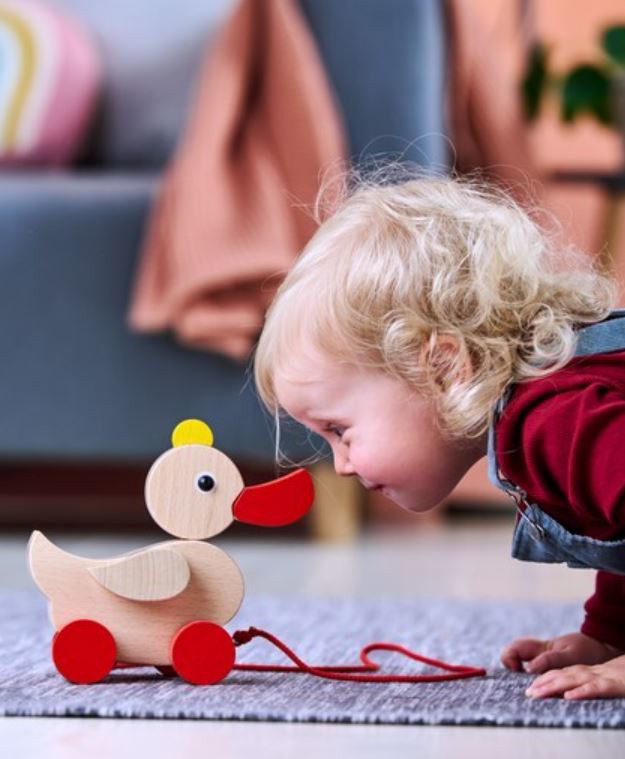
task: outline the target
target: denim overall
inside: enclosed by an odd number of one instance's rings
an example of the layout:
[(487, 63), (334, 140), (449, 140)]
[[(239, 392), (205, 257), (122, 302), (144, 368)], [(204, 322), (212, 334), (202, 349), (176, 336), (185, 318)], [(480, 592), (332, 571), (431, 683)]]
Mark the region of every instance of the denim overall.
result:
[[(493, 421), (488, 430), (488, 464), (490, 481), (512, 498), (515, 502), (518, 514), (513, 536), (512, 556), (520, 560), (553, 563), (564, 563), (573, 568), (592, 568), (625, 575), (625, 540), (603, 541), (572, 533), (540, 509), (539, 505), (527, 501), (527, 493), (505, 478), (497, 463), (495, 441), (495, 426), (512, 393), (514, 385), (510, 385), (495, 405)], [(574, 357), (625, 350), (625, 309), (616, 309), (604, 320), (579, 329), (577, 333), (578, 338)]]

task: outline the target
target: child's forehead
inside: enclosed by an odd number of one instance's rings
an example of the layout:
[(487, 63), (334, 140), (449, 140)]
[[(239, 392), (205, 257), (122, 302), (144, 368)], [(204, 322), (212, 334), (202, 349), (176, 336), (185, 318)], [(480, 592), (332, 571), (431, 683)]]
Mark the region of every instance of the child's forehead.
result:
[(413, 399), (418, 393), (405, 382), (379, 369), (362, 367), (339, 361), (307, 362), (302, 359), (296, 363), (288, 364), (276, 369), (273, 378), (274, 391), (278, 406), (297, 418), (313, 418), (320, 419), (354, 413), (357, 408), (369, 405), (373, 402), (398, 401), (405, 402)]
[(274, 389), (279, 405), (293, 415), (314, 416), (327, 414), (353, 393), (354, 387), (353, 376), (358, 373), (352, 369), (338, 363), (326, 362), (313, 362), (302, 360), (291, 362), (277, 369), (273, 379)]
[(287, 402), (310, 405), (320, 399), (326, 398), (340, 389), (342, 377), (339, 371), (326, 372), (318, 371), (299, 371), (291, 367), (275, 371), (274, 380), (274, 388), (281, 405)]
[(339, 361), (328, 356), (319, 350), (311, 347), (311, 348), (296, 350), (281, 358), (274, 370), (274, 385), (279, 381), (305, 386), (317, 385), (330, 382), (341, 376), (345, 368)]

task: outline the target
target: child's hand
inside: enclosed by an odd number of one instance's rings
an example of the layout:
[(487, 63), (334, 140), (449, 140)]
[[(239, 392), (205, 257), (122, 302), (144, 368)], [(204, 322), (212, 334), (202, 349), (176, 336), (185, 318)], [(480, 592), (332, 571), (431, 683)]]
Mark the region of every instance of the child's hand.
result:
[(578, 664), (594, 665), (603, 663), (620, 655), (622, 651), (610, 645), (596, 640), (582, 633), (576, 632), (545, 641), (529, 638), (518, 639), (504, 648), (501, 655), (501, 661), (508, 668), (515, 671), (526, 671), (532, 673), (542, 673), (546, 671)]
[(625, 697), (625, 656), (620, 656), (604, 663), (592, 666), (582, 665), (569, 666), (562, 669), (551, 670), (538, 677), (526, 691), (526, 695), (535, 698), (543, 698), (551, 696), (563, 695), (565, 699), (581, 699)]

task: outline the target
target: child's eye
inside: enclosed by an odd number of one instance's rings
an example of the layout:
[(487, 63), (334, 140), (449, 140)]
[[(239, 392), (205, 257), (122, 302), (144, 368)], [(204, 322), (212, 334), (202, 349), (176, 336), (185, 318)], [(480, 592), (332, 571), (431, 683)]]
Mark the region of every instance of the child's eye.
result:
[(332, 434), (336, 435), (339, 439), (342, 437), (345, 431), (345, 428), (339, 426), (333, 425), (328, 425), (325, 429)]

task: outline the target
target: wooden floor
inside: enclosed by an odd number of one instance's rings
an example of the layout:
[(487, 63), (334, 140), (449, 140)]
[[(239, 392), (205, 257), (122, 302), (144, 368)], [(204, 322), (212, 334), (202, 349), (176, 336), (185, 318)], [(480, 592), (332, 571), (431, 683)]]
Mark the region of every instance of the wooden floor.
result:
[[(0, 718), (0, 743), (3, 757), (73, 758), (136, 757), (138, 752), (151, 759), (214, 756), (224, 759), (279, 757), (356, 757), (360, 758), (416, 755), (427, 757), (465, 757), (504, 756), (508, 759), (528, 758), (625, 756), (625, 731), (604, 730), (352, 725), (57, 718)], [(594, 586), (592, 573), (562, 567), (518, 562), (508, 558), (512, 515), (496, 517), (460, 518), (425, 525), (416, 515), (414, 523), (384, 530), (371, 529), (353, 544), (318, 544), (302, 538), (260, 540), (214, 540), (234, 557), (245, 575), (248, 595), (256, 593), (365, 597), (372, 595), (463, 598), (585, 600)], [(114, 556), (153, 541), (154, 535), (74, 535), (45, 531), (62, 547), (82, 555), (97, 557)], [(25, 565), (26, 532), (0, 536), (0, 587), (32, 587)]]

